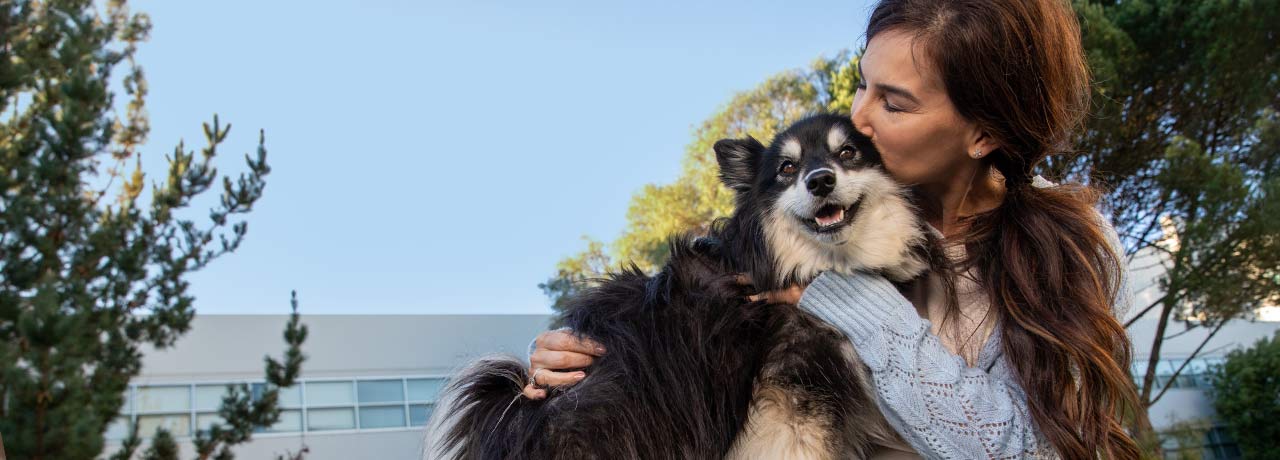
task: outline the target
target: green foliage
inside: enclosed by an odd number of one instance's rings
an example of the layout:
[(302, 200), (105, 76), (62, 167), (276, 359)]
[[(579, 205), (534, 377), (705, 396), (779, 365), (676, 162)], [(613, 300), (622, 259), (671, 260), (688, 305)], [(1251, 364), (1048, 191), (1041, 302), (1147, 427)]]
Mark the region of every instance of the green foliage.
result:
[(1168, 453), (1173, 455), (1174, 460), (1202, 460), (1203, 456), (1202, 447), (1213, 425), (1209, 421), (1202, 419), (1188, 420), (1178, 421), (1165, 430), (1161, 435), (1167, 445), (1177, 446), (1176, 450)]
[(152, 440), (151, 446), (144, 452), (142, 460), (177, 460), (179, 451), (176, 443), (170, 432), (166, 429), (160, 428), (156, 432)]
[(138, 431), (138, 426), (135, 424), (130, 424), (129, 433), (125, 439), (121, 441), (121, 447), (108, 458), (111, 460), (130, 460), (136, 451), (141, 445), (142, 441)]
[(1217, 368), (1214, 380), (1215, 408), (1231, 436), (1235, 439), (1245, 458), (1256, 459), (1280, 459), (1280, 452), (1275, 447), (1276, 440), (1280, 438), (1280, 426), (1274, 422), (1280, 419), (1280, 332), (1271, 338), (1259, 340), (1252, 348), (1230, 352), (1225, 363)]
[(1280, 30), (1280, 2), (1273, 0), (1237, 2), (1194, 2), (1146, 0), (1130, 2), (1075, 2), (1095, 79), (1094, 110), (1076, 144), (1080, 154), (1055, 157), (1044, 166), (1055, 176), (1107, 185), (1110, 190), (1105, 201), (1130, 256), (1140, 252), (1158, 254), (1166, 272), (1158, 281), (1165, 294), (1148, 305), (1138, 305), (1139, 316), (1157, 311), (1158, 323), (1140, 396), (1149, 407), (1165, 393), (1152, 383), (1169, 322), (1184, 321), (1187, 328), (1208, 327), (1215, 331), (1229, 319), (1250, 316), (1255, 309), (1280, 299), (1280, 243), (1275, 230), (1280, 223), (1280, 127), (1280, 49), (1272, 45)]
[(229, 447), (250, 441), (254, 428), (271, 426), (280, 420), (279, 390), (296, 384), (305, 357), (300, 350), (307, 334), (307, 326), (300, 324), (295, 291), (291, 298), (292, 314), (284, 332), (284, 337), (287, 347), (284, 364), (269, 357), (264, 358), (266, 381), (263, 392), (255, 398), (247, 384), (230, 385), (219, 410), (219, 415), (225, 422), (213, 425), (208, 431), (197, 431), (194, 443), (199, 460), (205, 460), (212, 457), (221, 460), (234, 459)]
[[(131, 14), (124, 1), (27, 1), (0, 2), (0, 411), (0, 432), (7, 434), (9, 456), (26, 459), (89, 459), (101, 455), (105, 428), (119, 414), (129, 380), (140, 372), (142, 343), (163, 350), (189, 329), (194, 313), (187, 277), (213, 260), (237, 249), (248, 227), (240, 217), (261, 197), (269, 169), (261, 133), (256, 156), (245, 155), (246, 172), (237, 178), (222, 176), (220, 200), (205, 214), (208, 220), (188, 218), (191, 202), (220, 184), (213, 162), (230, 129), (216, 118), (203, 126), (207, 144), (196, 153), (179, 143), (172, 153), (166, 174), (147, 188), (137, 148), (145, 142), (149, 129), (145, 105), (148, 88), (143, 71), (133, 60), (137, 44), (147, 39), (151, 23), (145, 14)], [(112, 72), (124, 69), (120, 82), (128, 99), (123, 116), (115, 112)], [(146, 455), (163, 458), (170, 456), (160, 441)], [(114, 458), (128, 458), (138, 445), (126, 442), (127, 453)], [(297, 375), (268, 368), (268, 375)]]
[[(577, 255), (563, 259), (556, 264), (556, 275), (544, 283), (539, 284), (539, 288), (546, 294), (554, 300), (553, 308), (559, 312), (566, 307), (565, 303), (583, 287), (588, 285), (593, 280), (603, 277), (610, 268), (610, 259), (604, 252), (604, 247), (603, 243), (584, 236), (583, 240), (587, 243), (587, 249)], [(559, 327), (558, 322), (552, 326)]]
[(652, 272), (662, 265), (669, 256), (667, 242), (671, 236), (689, 232), (704, 234), (714, 219), (727, 216), (732, 210), (733, 193), (720, 183), (712, 145), (720, 139), (751, 136), (766, 142), (781, 128), (815, 112), (847, 112), (851, 106), (853, 90), (857, 84), (856, 58), (850, 52), (842, 52), (831, 58), (817, 59), (808, 69), (783, 72), (770, 78), (754, 89), (739, 93), (694, 132), (694, 139), (687, 148), (680, 175), (672, 184), (648, 185), (632, 197), (627, 214), (627, 229), (608, 246), (598, 241), (588, 240), (588, 249), (558, 262), (555, 276), (538, 286), (553, 300), (553, 308), (561, 310), (565, 300), (594, 279), (625, 264), (634, 264), (642, 270)]
[[(255, 396), (247, 384), (229, 385), (218, 412), (222, 422), (214, 424), (206, 430), (197, 431), (193, 442), (197, 459), (234, 460), (230, 447), (250, 441), (255, 428), (272, 426), (279, 421), (279, 390), (296, 384), (305, 356), (300, 349), (308, 333), (307, 327), (301, 323), (297, 308), (296, 291), (291, 298), (292, 313), (283, 335), (287, 346), (284, 363), (269, 357), (264, 357), (266, 382), (261, 392)], [(152, 441), (152, 447), (144, 454), (146, 459), (163, 460), (178, 460), (177, 451), (172, 438), (167, 431), (159, 429)], [(122, 448), (113, 455), (113, 459), (125, 460), (131, 458), (141, 441), (135, 425), (129, 435), (122, 443)], [(288, 453), (289, 460), (301, 460), (308, 450), (304, 445), (299, 453)]]

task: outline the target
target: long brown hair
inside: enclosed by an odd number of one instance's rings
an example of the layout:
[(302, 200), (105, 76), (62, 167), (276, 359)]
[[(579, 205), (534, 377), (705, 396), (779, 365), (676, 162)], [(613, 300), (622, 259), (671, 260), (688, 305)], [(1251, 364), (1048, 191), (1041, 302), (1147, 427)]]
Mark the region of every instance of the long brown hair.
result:
[(939, 73), (958, 112), (1000, 143), (1002, 147), (982, 160), (1003, 175), (1006, 193), (1000, 207), (968, 218), (964, 239), (970, 258), (960, 265), (974, 269), (999, 321), (1003, 350), (1027, 394), (1029, 409), (1040, 431), (1064, 458), (1139, 458), (1138, 447), (1121, 425), (1121, 417), (1138, 409), (1136, 392), (1127, 372), (1131, 356), (1130, 344), (1112, 309), (1120, 292), (1121, 258), (1108, 243), (1099, 214), (1093, 208), (1100, 194), (1093, 188), (1074, 184), (1042, 189), (1031, 184), (1035, 164), (1064, 148), (1086, 112), (1090, 95), (1089, 76), (1076, 16), (1065, 0), (881, 0), (872, 13), (866, 35), (867, 41), (888, 29), (910, 33)]

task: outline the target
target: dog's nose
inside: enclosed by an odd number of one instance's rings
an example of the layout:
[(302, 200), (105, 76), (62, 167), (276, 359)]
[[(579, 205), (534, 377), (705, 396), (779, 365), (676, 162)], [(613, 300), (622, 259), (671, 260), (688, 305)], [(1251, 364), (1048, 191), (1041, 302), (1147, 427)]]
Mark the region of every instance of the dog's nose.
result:
[(814, 172), (809, 175), (806, 181), (807, 188), (813, 196), (824, 197), (830, 193), (834, 189), (836, 182), (836, 177), (834, 173), (828, 170), (820, 170)]

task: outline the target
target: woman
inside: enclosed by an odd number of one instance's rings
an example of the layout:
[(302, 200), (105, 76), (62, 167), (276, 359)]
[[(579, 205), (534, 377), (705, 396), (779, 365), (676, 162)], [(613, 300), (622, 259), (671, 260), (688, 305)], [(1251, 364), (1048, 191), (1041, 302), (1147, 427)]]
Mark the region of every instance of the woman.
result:
[[(1069, 4), (1061, 0), (883, 0), (875, 8), (866, 31), (867, 46), (860, 63), (863, 79), (854, 97), (852, 121), (879, 148), (887, 172), (917, 190), (924, 218), (944, 236), (956, 276), (955, 301), (946, 299), (937, 274), (911, 286), (894, 287), (878, 275), (839, 276), (824, 274), (808, 286), (761, 295), (775, 302), (795, 303), (844, 331), (870, 368), (881, 409), (913, 450), (928, 458), (1008, 458), (1058, 455), (1064, 458), (1138, 458), (1137, 446), (1121, 427), (1120, 413), (1139, 406), (1127, 373), (1131, 348), (1119, 319), (1128, 309), (1122, 262), (1113, 230), (1093, 208), (1098, 193), (1084, 186), (1050, 186), (1031, 173), (1035, 164), (1064, 147), (1085, 114), (1090, 94), (1078, 23)], [(552, 369), (584, 367), (605, 351), (589, 342), (578, 342), (565, 332), (540, 334), (531, 357), (532, 384), (525, 391), (532, 398), (546, 397), (541, 385), (570, 385), (582, 379), (582, 372), (562, 373)]]

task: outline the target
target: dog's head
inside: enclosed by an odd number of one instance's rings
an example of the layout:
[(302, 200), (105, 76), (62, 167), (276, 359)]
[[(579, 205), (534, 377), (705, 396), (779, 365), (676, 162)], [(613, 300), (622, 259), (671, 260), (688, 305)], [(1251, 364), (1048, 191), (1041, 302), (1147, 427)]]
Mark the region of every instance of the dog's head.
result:
[(855, 130), (848, 118), (834, 115), (818, 115), (802, 120), (780, 133), (767, 148), (753, 138), (721, 140), (714, 145), (723, 183), (737, 192), (737, 206), (727, 225), (738, 230), (745, 244), (763, 245), (762, 257), (772, 270), (772, 279), (755, 281), (772, 286), (811, 281), (821, 271), (831, 270), (846, 273), (858, 270), (875, 270), (898, 282), (912, 279), (928, 268), (925, 230), (903, 188), (884, 172), (880, 157), (868, 138)]

